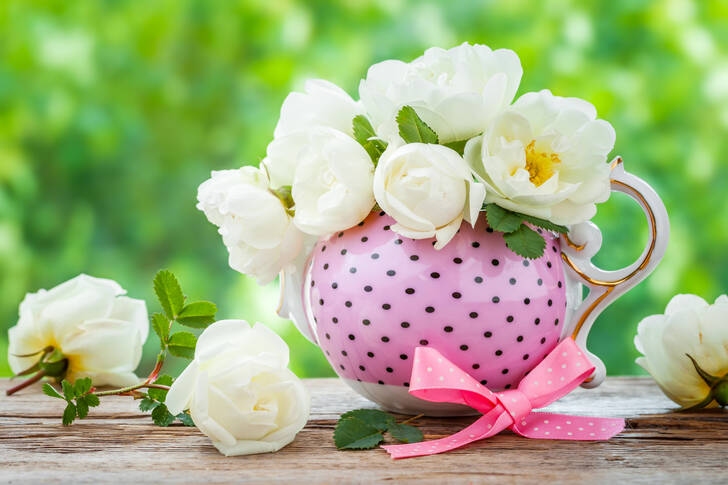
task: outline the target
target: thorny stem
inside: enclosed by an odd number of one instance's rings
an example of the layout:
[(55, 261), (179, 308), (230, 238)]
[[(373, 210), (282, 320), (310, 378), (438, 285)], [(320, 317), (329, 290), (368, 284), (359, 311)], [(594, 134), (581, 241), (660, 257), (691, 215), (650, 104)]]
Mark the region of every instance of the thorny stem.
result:
[(6, 396), (9, 396), (20, 390), (21, 390), (37, 382), (45, 375), (45, 371), (41, 370), (30, 378), (11, 388), (6, 390)]
[(121, 394), (128, 393), (135, 390), (143, 388), (168, 390), (171, 388), (168, 386), (156, 384), (142, 383), (137, 385), (136, 385), (118, 389), (108, 390), (109, 391), (94, 392), (95, 395), (101, 397), (105, 396)]

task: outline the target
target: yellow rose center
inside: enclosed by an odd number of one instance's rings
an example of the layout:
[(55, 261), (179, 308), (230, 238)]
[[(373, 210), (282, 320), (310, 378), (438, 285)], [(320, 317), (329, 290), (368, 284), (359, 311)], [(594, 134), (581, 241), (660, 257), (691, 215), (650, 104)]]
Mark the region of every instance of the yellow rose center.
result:
[(553, 176), (555, 169), (555, 165), (561, 162), (556, 153), (538, 152), (535, 147), (535, 140), (532, 140), (525, 149), (526, 161), (526, 169), (530, 175), (529, 179), (534, 185), (539, 186), (543, 184)]

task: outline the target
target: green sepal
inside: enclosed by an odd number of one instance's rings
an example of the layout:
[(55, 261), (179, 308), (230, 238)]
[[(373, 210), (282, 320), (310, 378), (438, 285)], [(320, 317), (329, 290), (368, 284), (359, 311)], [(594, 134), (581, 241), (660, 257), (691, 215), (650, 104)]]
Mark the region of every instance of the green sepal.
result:
[(19, 377), (28, 375), (36, 372), (40, 370), (40, 361), (39, 361), (35, 363), (30, 367), (19, 372), (13, 375), (15, 376), (12, 377)]
[(527, 259), (536, 259), (542, 256), (545, 248), (545, 240), (541, 235), (531, 229), (527, 226), (522, 224), (516, 231), (502, 234), (508, 248), (515, 253)]
[(68, 366), (68, 361), (62, 353), (58, 349), (54, 349), (50, 354), (44, 354), (44, 358), (39, 361), (39, 366), (41, 370), (43, 370), (45, 375), (51, 377), (62, 378), (66, 373)]
[(425, 123), (411, 106), (403, 106), (397, 114), (396, 119), (399, 129), (400, 137), (407, 143), (415, 143), (438, 144), (439, 140), (438, 136), (434, 130)]

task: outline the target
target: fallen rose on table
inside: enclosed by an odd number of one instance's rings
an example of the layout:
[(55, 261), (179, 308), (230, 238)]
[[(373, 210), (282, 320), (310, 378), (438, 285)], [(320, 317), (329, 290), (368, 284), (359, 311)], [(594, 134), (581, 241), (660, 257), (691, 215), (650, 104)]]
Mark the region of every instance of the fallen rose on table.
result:
[[(61, 422), (66, 425), (88, 416), (89, 408), (98, 406), (102, 397), (121, 394), (139, 400), (140, 411), (150, 412), (155, 425), (167, 426), (178, 420), (185, 425), (198, 427), (223, 454), (236, 455), (276, 451), (292, 441), (309, 417), (310, 399), (302, 382), (288, 368), (289, 349), (281, 338), (262, 324), (251, 327), (243, 320), (215, 321), (216, 305), (207, 301), (188, 302), (175, 276), (170, 271), (159, 271), (154, 280), (154, 289), (163, 311), (151, 315), (152, 327), (161, 342), (154, 370), (141, 382), (133, 373), (140, 360), (142, 346), (147, 337), (149, 324), (145, 302), (121, 296), (124, 290), (114, 281), (81, 275), (51, 290), (27, 295), (20, 308), (20, 321), (10, 331), (9, 361), (17, 376), (32, 376), (6, 392), (10, 395), (44, 378), (53, 378), (62, 385), (60, 391), (47, 382), (42, 386), (45, 395), (67, 401)], [(168, 353), (193, 361), (177, 379), (161, 373)], [(198, 339), (193, 333), (177, 329), (178, 325), (204, 330)], [(99, 385), (121, 385), (125, 387), (98, 391)]]

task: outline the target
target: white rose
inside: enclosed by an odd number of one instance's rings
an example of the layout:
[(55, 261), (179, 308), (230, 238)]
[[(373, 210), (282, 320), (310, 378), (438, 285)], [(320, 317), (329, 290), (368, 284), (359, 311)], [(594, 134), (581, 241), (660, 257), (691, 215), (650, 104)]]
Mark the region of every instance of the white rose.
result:
[(523, 72), (517, 55), (511, 50), (500, 49), (495, 51), (484, 45), (470, 45), (465, 43), (452, 49), (430, 48), (420, 57), (409, 63), (393, 60), (389, 60), (373, 65), (368, 71), (366, 79), (362, 80), (359, 87), (361, 100), (378, 134), (389, 141), (393, 141), (397, 132), (395, 117), (400, 108), (405, 105), (411, 105), (420, 117), (438, 134), (442, 143), (468, 139), (483, 132), (491, 119), (510, 104), (517, 90)]
[(295, 259), (302, 247), (303, 235), (294, 225), (292, 219), (280, 198), (270, 190), (265, 172), (258, 168), (246, 166), (236, 170), (213, 171), (211, 178), (200, 185), (198, 192), (198, 201), (197, 208), (205, 213), (209, 221), (218, 226), (224, 242), (229, 252), (229, 265), (239, 272), (256, 277), (260, 285), (272, 281), (281, 270)]
[(307, 135), (296, 136), (296, 134), (316, 126), (329, 127), (351, 136), (353, 135), (353, 118), (363, 112), (360, 103), (355, 101), (344, 91), (334, 84), (324, 80), (308, 80), (305, 84), (303, 93), (294, 92), (289, 94), (282, 105), (280, 117), (274, 132), (274, 140), (268, 148), (268, 158), (264, 161), (273, 186), (278, 187), (292, 184), (298, 160), (295, 156), (288, 156), (292, 150), (296, 154), (307, 140)]
[(291, 442), (307, 422), (310, 411), (310, 397), (301, 380), (288, 369), (289, 351), (284, 341), (270, 329), (259, 323), (251, 328), (245, 320), (223, 320), (210, 325), (198, 339), (194, 359), (172, 385), (166, 399), (169, 411), (175, 415), (188, 408), (196, 426), (211, 439), (215, 447), (226, 456), (274, 452)]
[(68, 361), (66, 377), (69, 381), (89, 377), (95, 386), (107, 385), (124, 386), (137, 384), (139, 380), (134, 373), (142, 354), (142, 346), (148, 335), (149, 324), (145, 301), (121, 296), (127, 293), (113, 280), (95, 278), (82, 274), (49, 290), (42, 289), (35, 293), (28, 293), (20, 305), (18, 324), (9, 329), (9, 342), (8, 359), (13, 372), (18, 373), (34, 365), (38, 360), (40, 354), (27, 357), (20, 356), (39, 352), (50, 346), (63, 354)]
[(437, 241), (435, 248), (440, 249), (455, 235), (464, 218), (474, 226), (485, 195), (484, 185), (474, 182), (469, 168), (461, 156), (452, 149), (440, 145), (413, 143), (397, 147), (390, 145), (380, 158), (374, 177), (374, 195), (379, 206), (397, 222), (391, 229), (404, 236), (416, 239), (435, 237)]
[(368, 215), (374, 204), (372, 185), (374, 166), (368, 153), (357, 141), (340, 131), (326, 127), (318, 126), (276, 139), (268, 146), (268, 155), (263, 163), (271, 173), (290, 173), (288, 182), (292, 185), (292, 195), (295, 206), (294, 222), (304, 232), (314, 235), (325, 235), (354, 226)]
[(712, 306), (698, 296), (687, 294), (674, 296), (667, 306), (665, 314), (651, 315), (639, 322), (635, 343), (638, 351), (644, 355), (635, 361), (651, 374), (665, 394), (675, 402), (685, 407), (692, 406), (701, 402), (710, 394), (711, 388), (699, 375), (687, 354), (694, 358), (702, 369), (711, 375), (722, 377), (728, 373), (728, 296), (722, 294)]
[(610, 194), (610, 169), (605, 159), (614, 146), (616, 132), (607, 121), (596, 119), (596, 109), (588, 102), (575, 98), (565, 98), (552, 95), (549, 90), (524, 94), (511, 107), (496, 118), (483, 136), (469, 140), (465, 150), (465, 158), (485, 184), (488, 192), (486, 202), (493, 202), (507, 209), (546, 219), (558, 224), (570, 225), (590, 220), (596, 212), (596, 204), (606, 201)]

